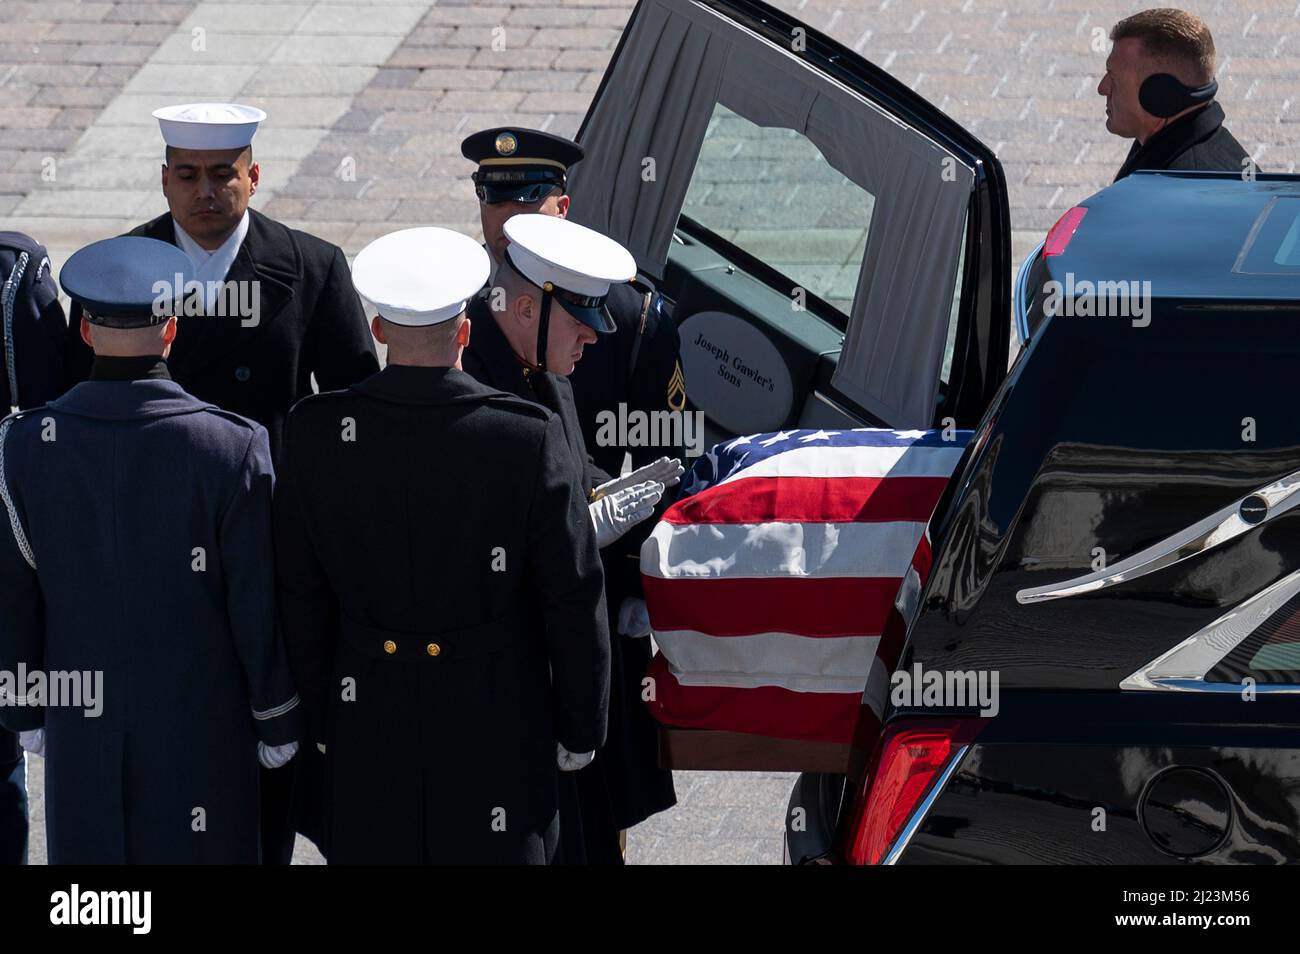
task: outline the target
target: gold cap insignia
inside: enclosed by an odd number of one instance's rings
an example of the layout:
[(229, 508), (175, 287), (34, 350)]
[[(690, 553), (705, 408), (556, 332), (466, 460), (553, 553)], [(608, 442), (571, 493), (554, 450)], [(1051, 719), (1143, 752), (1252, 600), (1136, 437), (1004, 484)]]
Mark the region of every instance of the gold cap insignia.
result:
[(518, 148), (518, 142), (516, 136), (508, 132), (499, 134), (496, 138), (494, 145), (498, 154), (502, 156), (508, 156), (514, 154)]

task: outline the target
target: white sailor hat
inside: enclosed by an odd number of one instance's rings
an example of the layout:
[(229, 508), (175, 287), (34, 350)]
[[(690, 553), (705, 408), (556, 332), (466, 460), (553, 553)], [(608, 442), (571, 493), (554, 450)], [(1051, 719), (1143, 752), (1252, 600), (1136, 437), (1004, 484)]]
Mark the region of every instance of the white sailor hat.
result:
[(548, 292), (573, 317), (601, 333), (613, 332), (616, 326), (604, 307), (611, 284), (632, 281), (636, 275), (636, 263), (632, 255), (619, 243), (600, 233), (565, 219), (543, 214), (521, 214), (510, 217), (504, 224), (504, 233), (509, 242), (505, 253), (509, 264), (528, 281)]
[(357, 292), (387, 320), (404, 326), (429, 326), (454, 318), (464, 311), (467, 303), (486, 283), (490, 270), (490, 256), (480, 244), (459, 232), (437, 227), (420, 227), (391, 232), (369, 243), (357, 256), (352, 266), (352, 280)]
[(152, 113), (159, 123), (163, 138), (167, 145), (176, 148), (199, 150), (224, 150), (242, 148), (250, 145), (260, 123), (266, 119), (266, 113), (258, 108), (244, 105), (224, 103), (194, 103), (159, 108)]

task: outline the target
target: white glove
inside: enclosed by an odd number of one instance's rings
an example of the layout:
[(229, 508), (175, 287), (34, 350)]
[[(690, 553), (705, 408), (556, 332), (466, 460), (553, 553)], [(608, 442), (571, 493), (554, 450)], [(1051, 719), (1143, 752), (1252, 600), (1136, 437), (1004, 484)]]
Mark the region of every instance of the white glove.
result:
[(276, 769), (287, 763), (296, 753), (298, 749), (298, 742), (293, 742), (279, 746), (270, 746), (258, 741), (258, 757), (262, 766), (268, 769)]
[(661, 457), (655, 461), (631, 472), (625, 476), (613, 479), (594, 488), (596, 497), (649, 481), (661, 483), (666, 487), (672, 487), (679, 483), (684, 472), (684, 468), (679, 458)]
[(44, 728), (19, 732), (19, 741), (22, 748), (33, 755), (44, 756), (45, 752), (45, 731)]
[(557, 740), (556, 747), (556, 756), (558, 768), (562, 771), (567, 772), (579, 770), (587, 765), (594, 759), (595, 751), (583, 753), (571, 753), (561, 744)]
[(617, 630), (619, 634), (634, 638), (641, 638), (649, 635), (651, 631), (647, 605), (644, 599), (633, 597), (626, 597), (620, 607), (617, 623)]
[(664, 484), (648, 481), (630, 487), (614, 490), (589, 504), (589, 512), (595, 529), (598, 549), (602, 549), (616, 541), (634, 526), (651, 516), (664, 491)]
[(322, 743), (317, 743), (316, 746), (321, 754), (326, 754), (326, 744)]

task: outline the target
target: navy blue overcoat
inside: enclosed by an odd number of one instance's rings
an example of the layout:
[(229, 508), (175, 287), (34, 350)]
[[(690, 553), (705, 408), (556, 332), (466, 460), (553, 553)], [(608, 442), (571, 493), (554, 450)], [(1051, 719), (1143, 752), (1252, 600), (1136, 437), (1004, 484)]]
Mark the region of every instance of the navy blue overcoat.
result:
[(46, 730), (46, 798), (49, 856), (52, 863), (258, 862), (258, 741), (278, 745), (300, 738), (301, 712), (275, 622), (270, 510), (273, 474), (266, 430), (251, 421), (197, 400), (169, 379), (86, 381), (45, 406), (12, 415), (0, 424), (0, 479), (5, 505), (0, 517), (0, 671), (102, 672), (102, 712), (67, 706), (0, 705), (0, 721), (15, 732), (43, 725)]

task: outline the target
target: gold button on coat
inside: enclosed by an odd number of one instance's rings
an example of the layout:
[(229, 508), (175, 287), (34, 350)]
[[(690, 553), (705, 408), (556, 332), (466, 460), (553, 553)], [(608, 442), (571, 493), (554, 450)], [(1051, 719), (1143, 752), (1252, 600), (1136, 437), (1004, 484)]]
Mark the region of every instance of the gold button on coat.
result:
[(389, 654), (394, 654), (397, 650), (397, 646), (395, 642), (391, 640), (386, 640), (383, 645), (384, 651)]
[(427, 652), (430, 656), (435, 657), (439, 655), (441, 651), (441, 647), (436, 643), (429, 643), (426, 648)]

